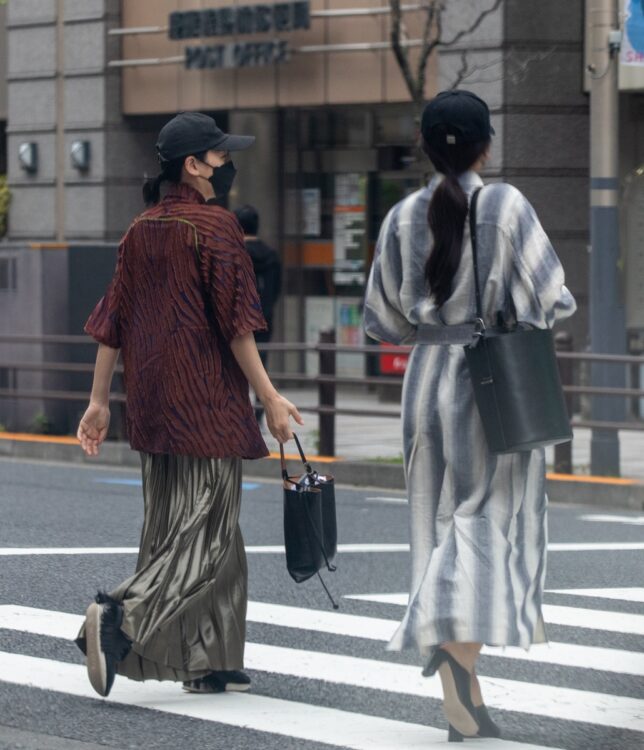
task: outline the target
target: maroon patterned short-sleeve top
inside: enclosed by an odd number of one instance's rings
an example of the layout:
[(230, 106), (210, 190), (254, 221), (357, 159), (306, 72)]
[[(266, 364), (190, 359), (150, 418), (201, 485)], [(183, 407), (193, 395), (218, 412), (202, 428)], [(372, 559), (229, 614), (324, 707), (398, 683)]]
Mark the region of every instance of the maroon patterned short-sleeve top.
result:
[(138, 451), (210, 457), (258, 458), (268, 454), (249, 399), (248, 384), (229, 347), (231, 339), (266, 327), (259, 300), (251, 260), (245, 249), (242, 232), (234, 215), (221, 207), (207, 205), (199, 192), (182, 183), (170, 190), (160, 203), (135, 219), (120, 244), (114, 278), (86, 324), (85, 331), (102, 344), (121, 349), (127, 402), (127, 432), (132, 447)]

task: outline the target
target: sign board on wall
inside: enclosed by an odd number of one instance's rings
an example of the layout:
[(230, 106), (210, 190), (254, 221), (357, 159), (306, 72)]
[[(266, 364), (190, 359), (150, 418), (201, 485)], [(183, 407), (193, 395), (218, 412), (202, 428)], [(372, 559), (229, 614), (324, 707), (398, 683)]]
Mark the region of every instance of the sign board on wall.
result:
[[(296, 0), (282, 3), (235, 6), (212, 9), (172, 12), (169, 17), (168, 35), (171, 40), (236, 37), (251, 34), (277, 34), (310, 28), (310, 0)], [(283, 39), (268, 39), (256, 41), (188, 45), (185, 50), (185, 64), (187, 69), (214, 69), (259, 66), (285, 62), (290, 58), (290, 49), (287, 41)]]
[(620, 61), (622, 65), (635, 65), (644, 66), (644, 0), (625, 0), (624, 19), (624, 33), (622, 42), (621, 55)]
[[(316, 344), (319, 340), (320, 331), (326, 329), (336, 329), (336, 343), (348, 345), (362, 345), (364, 341), (362, 318), (363, 299), (359, 297), (333, 297), (311, 296), (305, 299), (305, 339), (307, 343)], [(362, 354), (339, 353), (336, 358), (336, 375), (362, 377), (365, 373), (365, 358)], [(306, 352), (306, 373), (313, 376), (318, 373), (319, 358), (316, 352)]]
[(334, 280), (336, 284), (364, 284), (364, 274), (366, 250), (366, 176), (356, 173), (348, 173), (335, 175), (335, 199), (333, 219), (334, 223)]
[(622, 0), (623, 22), (623, 34), (620, 58), (619, 84), (621, 90), (644, 90), (644, 0)]
[[(380, 354), (379, 359), (379, 369), (381, 375), (404, 375), (407, 368), (409, 356), (408, 352), (401, 348), (400, 353), (392, 354)], [(382, 342), (381, 341), (380, 346), (390, 348), (392, 345)]]
[(301, 190), (302, 206), (302, 234), (311, 237), (319, 237), (321, 233), (321, 192), (319, 188), (306, 188)]
[(622, 203), (623, 219), (623, 237), (626, 265), (625, 281), (626, 287), (626, 297), (627, 325), (629, 329), (644, 331), (644, 178), (644, 174), (636, 174), (630, 181), (623, 195)]

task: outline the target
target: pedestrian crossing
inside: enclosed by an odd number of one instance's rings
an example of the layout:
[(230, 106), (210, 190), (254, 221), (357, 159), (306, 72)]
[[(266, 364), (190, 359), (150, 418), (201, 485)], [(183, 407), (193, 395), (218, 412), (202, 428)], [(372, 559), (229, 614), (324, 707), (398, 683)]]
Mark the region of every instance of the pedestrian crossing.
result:
[[(399, 620), (305, 608), (251, 600), (248, 610), (248, 622), (289, 630), (288, 647), (249, 641), (246, 651), (246, 668), (261, 673), (322, 682), (344, 690), (379, 691), (394, 700), (403, 697), (441, 700), (439, 678), (423, 678), (418, 667), (393, 662), (383, 650), (381, 658), (366, 658), (359, 643), (388, 641)], [(210, 696), (182, 694), (173, 683), (140, 683), (118, 679), (107, 703), (125, 704), (282, 736), (358, 750), (398, 750), (402, 748), (431, 750), (446, 744), (446, 730), (410, 722), (258, 694), (262, 682), (256, 678), (255, 694)], [(529, 650), (484, 648), (480, 678), (487, 705), (496, 713), (506, 711), (531, 717), (635, 733), (644, 740), (644, 690), (639, 697), (583, 689), (584, 680), (579, 678), (575, 688), (485, 675), (485, 666), (495, 665), (495, 672), (504, 672), (504, 666), (524, 662), (531, 678), (538, 680), (538, 667), (550, 665), (575, 670), (577, 675), (589, 674), (586, 670), (640, 680), (644, 677), (644, 652), (563, 642), (555, 642)], [(82, 665), (4, 651), (0, 651), (0, 681), (96, 700)], [(82, 621), (81, 615), (18, 605), (0, 605), (0, 630), (59, 639), (73, 639)], [(582, 608), (545, 606), (544, 615), (548, 623), (564, 620), (581, 632), (603, 629), (608, 644), (614, 634), (642, 637), (644, 616)], [(347, 596), (358, 606), (374, 603), (400, 607), (407, 602), (404, 594), (359, 594)], [(479, 744), (487, 750), (545, 750), (542, 745), (504, 740), (487, 740)], [(315, 633), (325, 640), (320, 650), (298, 648), (303, 639), (298, 633)], [(327, 636), (341, 636), (343, 645), (332, 654)]]
[[(445, 732), (431, 727), (291, 701), (250, 694), (226, 694), (215, 696), (182, 694), (175, 685), (168, 683), (136, 683), (118, 679), (107, 702), (135, 706), (227, 725), (287, 736), (303, 740), (356, 750), (432, 750), (444, 745)], [(84, 698), (97, 698), (89, 684), (83, 666), (39, 658), (0, 652), (0, 680)], [(485, 745), (486, 750), (547, 750), (543, 746), (506, 741), (487, 741)]]

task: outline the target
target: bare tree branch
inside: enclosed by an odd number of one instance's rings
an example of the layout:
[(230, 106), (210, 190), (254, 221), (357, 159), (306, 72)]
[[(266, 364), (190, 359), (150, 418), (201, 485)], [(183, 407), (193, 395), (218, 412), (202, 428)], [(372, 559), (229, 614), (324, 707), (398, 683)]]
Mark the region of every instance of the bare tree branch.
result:
[(459, 32), (450, 40), (446, 41), (439, 39), (438, 46), (448, 47), (456, 44), (464, 37), (471, 34), (478, 29), (486, 18), (497, 11), (505, 0), (495, 0), (492, 6), (486, 10), (481, 12), (479, 15), (467, 29), (464, 29)]
[(457, 70), (456, 78), (450, 87), (450, 90), (454, 90), (467, 78), (471, 75), (467, 50), (462, 50), (460, 55), (461, 59), (461, 65), (458, 71)]
[[(439, 40), (442, 34), (442, 14), (445, 8), (444, 0), (428, 0), (428, 4), (425, 24), (423, 34), (423, 44), (420, 54), (417, 67), (417, 89), (419, 93), (420, 104), (424, 96), (427, 63)], [(432, 32), (434, 32), (434, 37), (432, 38)]]
[[(443, 15), (446, 10), (449, 0), (423, 0), (425, 16), (418, 61), (414, 71), (412, 69), (403, 18), (403, 9), (400, 0), (389, 0), (391, 24), (390, 39), (392, 50), (412, 99), (419, 109), (423, 104), (428, 62), (433, 52), (438, 48), (444, 48), (452, 46), (468, 35), (476, 31), (488, 16), (496, 12), (505, 0), (494, 0), (488, 8), (479, 13), (469, 26), (456, 33), (449, 41), (444, 39)], [(459, 82), (469, 77), (466, 52), (458, 75)]]
[[(508, 80), (515, 84), (522, 82), (532, 64), (542, 62), (554, 54), (556, 50), (555, 46), (548, 49), (538, 52), (521, 59), (517, 59), (516, 53), (511, 51), (503, 56), (495, 58), (479, 65), (471, 65), (468, 50), (462, 50), (460, 55), (461, 63), (455, 79), (450, 85), (451, 91), (459, 87), (463, 82), (468, 80), (472, 83), (489, 83), (503, 79)], [(471, 77), (477, 74), (497, 67), (502, 64), (504, 68), (502, 76), (496, 75), (490, 78), (478, 78), (472, 81)]]
[(391, 28), (390, 37), (393, 52), (413, 101), (418, 104), (417, 83), (410, 67), (408, 48), (404, 47), (402, 43), (402, 13), (400, 0), (390, 0), (391, 16)]

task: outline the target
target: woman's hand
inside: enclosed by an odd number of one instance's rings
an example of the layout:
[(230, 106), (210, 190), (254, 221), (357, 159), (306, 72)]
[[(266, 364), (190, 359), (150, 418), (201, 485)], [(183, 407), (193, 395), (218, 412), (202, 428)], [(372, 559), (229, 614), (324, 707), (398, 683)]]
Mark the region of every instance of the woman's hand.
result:
[(88, 407), (80, 422), (77, 433), (77, 437), (85, 454), (89, 456), (98, 456), (100, 446), (106, 438), (110, 422), (110, 411), (108, 406), (91, 401)]
[(285, 443), (293, 437), (293, 433), (290, 426), (289, 418), (292, 417), (300, 425), (304, 424), (303, 420), (296, 407), (289, 401), (276, 392), (272, 396), (263, 401), (268, 429), (276, 440), (281, 443)]

